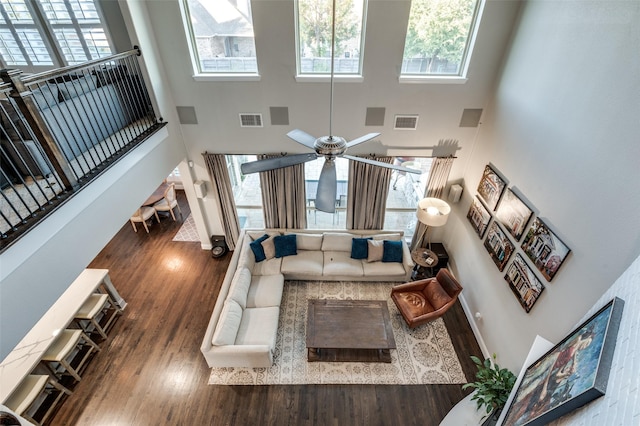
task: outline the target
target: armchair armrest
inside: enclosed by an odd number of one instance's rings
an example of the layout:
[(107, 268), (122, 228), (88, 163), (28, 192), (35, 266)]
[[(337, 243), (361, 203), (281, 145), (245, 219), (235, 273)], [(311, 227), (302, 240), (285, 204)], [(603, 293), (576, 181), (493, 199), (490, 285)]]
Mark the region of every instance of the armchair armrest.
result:
[(421, 280), (407, 283), (398, 285), (393, 287), (391, 291), (393, 293), (399, 292), (418, 291), (422, 291), (430, 282), (435, 280), (435, 278), (429, 278), (427, 279)]

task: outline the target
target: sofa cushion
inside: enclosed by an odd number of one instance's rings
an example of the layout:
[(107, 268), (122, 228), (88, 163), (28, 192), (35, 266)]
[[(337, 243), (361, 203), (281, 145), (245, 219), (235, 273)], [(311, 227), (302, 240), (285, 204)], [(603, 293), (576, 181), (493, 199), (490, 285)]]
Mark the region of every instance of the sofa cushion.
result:
[(244, 267), (239, 267), (236, 271), (230, 285), (229, 293), (228, 298), (232, 299), (240, 305), (242, 309), (246, 308), (247, 302), (247, 295), (252, 279), (250, 270)]
[(280, 235), (280, 233), (276, 231), (255, 230), (257, 231), (248, 231), (244, 232), (250, 237), (252, 241), (254, 241), (259, 238), (266, 234), (266, 235), (271, 236)]
[(253, 271), (255, 264), (256, 264), (255, 259), (255, 255), (254, 255), (250, 245), (252, 241), (248, 238), (243, 238), (241, 252), (238, 261), (238, 267), (245, 267), (251, 271)]
[(383, 240), (368, 240), (367, 243), (368, 249), (367, 262), (378, 262), (382, 261), (384, 250)]
[(441, 308), (452, 300), (452, 299), (449, 295), (442, 287), (437, 281), (428, 284), (423, 291), (427, 299), (436, 311)]
[(364, 272), (361, 260), (352, 259), (350, 256), (350, 252), (338, 251), (323, 251), (324, 261), (323, 276), (363, 276)]
[(296, 235), (297, 243), (297, 250), (315, 250), (320, 251), (322, 246), (323, 238), (323, 234), (310, 234), (300, 233)]
[(276, 253), (274, 240), (277, 236), (270, 236), (270, 237), (261, 242), (262, 248), (263, 248), (266, 259), (267, 260), (274, 258)]
[(301, 274), (299, 273), (322, 276), (323, 272), (323, 265), (324, 259), (322, 251), (299, 250), (297, 256), (289, 256), (282, 259), (281, 273), (286, 274)]
[(265, 260), (266, 256), (263, 247), (261, 243), (270, 237), (266, 234), (265, 234), (250, 243), (250, 247), (255, 257), (255, 262), (261, 262)]
[(322, 251), (337, 251), (350, 252), (352, 244), (352, 238), (361, 236), (349, 233), (324, 233), (322, 245)]
[(265, 261), (264, 262), (256, 263), (252, 271), (253, 275), (272, 275), (279, 274), (281, 269), (282, 258), (277, 258), (273, 258)]
[(288, 234), (290, 235), (277, 236), (274, 238), (275, 252), (275, 257), (279, 258), (288, 256), (297, 255), (297, 243), (296, 234)]
[(393, 241), (383, 240), (383, 255), (382, 262), (403, 262), (403, 254), (402, 241)]
[(221, 313), (212, 339), (213, 346), (231, 345), (235, 342), (239, 329), (243, 315), (243, 311), (238, 303), (231, 299), (226, 299)]
[(245, 308), (235, 341), (235, 345), (267, 345), (274, 350), (276, 341), (279, 312), (279, 307), (267, 307), (263, 308)]
[(247, 308), (280, 306), (284, 287), (284, 278), (282, 274), (278, 274), (274, 275), (269, 275), (255, 276), (250, 279), (250, 286), (248, 289), (246, 304)]
[(379, 261), (377, 262), (363, 262), (364, 275), (368, 277), (371, 276), (381, 276), (379, 275), (392, 276), (394, 275), (399, 276), (405, 276), (407, 272), (403, 264), (395, 262), (391, 263), (384, 263)]

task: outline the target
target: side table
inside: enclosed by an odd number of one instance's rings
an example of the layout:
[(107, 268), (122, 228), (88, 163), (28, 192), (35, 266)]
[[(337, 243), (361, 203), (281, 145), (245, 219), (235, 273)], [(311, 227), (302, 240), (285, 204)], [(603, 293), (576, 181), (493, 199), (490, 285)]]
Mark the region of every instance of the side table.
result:
[(447, 265), (449, 260), (449, 256), (442, 243), (431, 243), (431, 249), (425, 248), (416, 248), (411, 252), (412, 260), (416, 263), (411, 278), (413, 281), (434, 277), (441, 268), (445, 268)]

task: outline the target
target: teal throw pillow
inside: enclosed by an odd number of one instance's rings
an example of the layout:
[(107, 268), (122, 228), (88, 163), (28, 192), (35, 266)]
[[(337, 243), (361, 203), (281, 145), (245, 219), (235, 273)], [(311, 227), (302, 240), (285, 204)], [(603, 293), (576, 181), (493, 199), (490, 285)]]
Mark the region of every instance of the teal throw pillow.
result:
[(402, 241), (393, 241), (383, 240), (383, 255), (382, 262), (403, 262), (403, 252)]
[(277, 236), (274, 238), (275, 252), (275, 257), (278, 258), (297, 254), (297, 241), (296, 234), (287, 234), (289, 235)]
[(352, 238), (352, 243), (351, 258), (356, 259), (367, 259), (368, 255), (368, 249), (367, 240), (371, 240), (373, 238)]
[(261, 243), (269, 237), (266, 233), (263, 236), (255, 240), (249, 244), (251, 249), (253, 252), (255, 257), (255, 261), (258, 262), (265, 261), (266, 257), (264, 250), (261, 244)]

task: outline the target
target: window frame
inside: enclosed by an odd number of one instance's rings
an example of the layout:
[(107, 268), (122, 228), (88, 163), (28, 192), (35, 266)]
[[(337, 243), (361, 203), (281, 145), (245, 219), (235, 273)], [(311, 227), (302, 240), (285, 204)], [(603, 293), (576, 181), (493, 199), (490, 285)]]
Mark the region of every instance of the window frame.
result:
[[(256, 48), (256, 72), (239, 72), (235, 73), (229, 72), (209, 72), (201, 70), (199, 52), (197, 48), (197, 44), (191, 23), (191, 17), (188, 0), (180, 0), (179, 3), (182, 16), (183, 25), (193, 72), (192, 78), (196, 81), (218, 81), (222, 82), (241, 81), (260, 81), (261, 77), (259, 72), (258, 59), (258, 53)], [(254, 49), (255, 47), (255, 31), (254, 33)], [(253, 25), (253, 17), (252, 19), (252, 27)]]
[[(73, 11), (72, 5), (65, 0), (63, 3), (70, 15), (70, 23), (63, 24), (50, 22), (45, 6), (38, 1), (25, 0), (25, 4), (31, 16), (32, 24), (11, 21), (3, 6), (1, 11), (3, 20), (2, 26), (8, 28), (9, 32), (13, 34), (14, 42), (18, 44), (27, 65), (8, 64), (4, 59), (1, 60), (2, 64), (9, 67), (19, 68), (25, 72), (31, 72), (35, 73), (84, 62), (102, 57), (93, 55), (96, 50), (89, 47), (83, 35), (83, 29), (99, 28), (103, 31), (110, 51), (109, 56), (115, 52), (115, 47), (99, 0), (93, 0), (99, 23), (79, 23)], [(28, 55), (23, 42), (17, 35), (16, 31), (23, 28), (36, 29), (50, 57), (52, 64), (48, 65), (34, 65), (32, 56)], [(62, 46), (59, 42), (55, 30), (59, 28), (72, 28), (78, 37), (85, 55), (87, 59), (79, 62), (68, 59)]]
[[(402, 73), (402, 62), (400, 65), (400, 70), (398, 79), (399, 83), (420, 84), (465, 84), (468, 80), (467, 76), (473, 53), (478, 32), (486, 4), (486, 0), (477, 0), (474, 10), (471, 24), (469, 30), (469, 34), (466, 41), (459, 73), (457, 74), (430, 74)], [(404, 63), (404, 46), (402, 60)], [(406, 33), (405, 35), (405, 45), (406, 43)], [(407, 24), (407, 33), (409, 28)]]
[[(294, 29), (296, 65), (296, 73), (295, 78), (297, 82), (329, 82), (331, 78), (330, 72), (326, 73), (303, 73), (301, 70), (300, 42), (299, 9), (299, 0), (294, 0)], [(360, 41), (359, 48), (360, 47), (358, 73), (336, 73), (334, 69), (333, 79), (337, 82), (363, 82), (364, 78), (363, 74), (367, 17), (369, 0), (362, 0), (363, 9), (362, 14)]]

